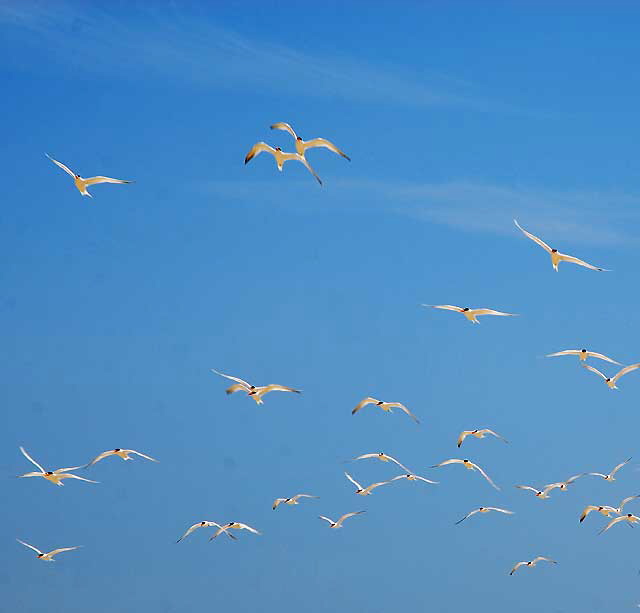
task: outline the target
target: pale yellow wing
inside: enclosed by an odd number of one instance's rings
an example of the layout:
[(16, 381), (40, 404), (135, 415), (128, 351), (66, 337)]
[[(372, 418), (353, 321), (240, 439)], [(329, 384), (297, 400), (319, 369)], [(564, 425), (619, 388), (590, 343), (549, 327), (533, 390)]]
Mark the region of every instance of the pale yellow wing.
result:
[(514, 219), (515, 224), (525, 235), (544, 249), (549, 253), (553, 250), (543, 240), (536, 236), (530, 233), (520, 226), (518, 222)]
[(256, 156), (263, 152), (267, 152), (275, 156), (276, 151), (274, 148), (263, 142), (255, 143), (245, 158), (245, 165), (252, 159)]
[(105, 183), (124, 184), (131, 183), (134, 181), (116, 179), (108, 177), (102, 176), (97, 176), (85, 179), (82, 179), (87, 186), (96, 184)]
[(308, 141), (304, 141), (302, 144), (303, 149), (305, 152), (308, 148), (312, 148), (321, 147), (326, 148), (350, 161), (349, 157), (332, 143), (326, 139), (322, 138), (316, 138)]

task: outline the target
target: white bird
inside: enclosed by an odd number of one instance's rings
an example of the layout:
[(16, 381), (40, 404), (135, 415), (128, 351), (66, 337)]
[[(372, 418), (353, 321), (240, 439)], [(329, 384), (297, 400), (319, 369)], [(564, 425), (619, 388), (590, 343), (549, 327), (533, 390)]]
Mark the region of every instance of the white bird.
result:
[(132, 181), (115, 179), (103, 176), (97, 176), (89, 178), (84, 178), (70, 170), (67, 166), (49, 156), (48, 154), (45, 154), (49, 159), (66, 172), (73, 177), (75, 185), (82, 195), (92, 197), (92, 195), (87, 191), (87, 187), (101, 183), (106, 183), (123, 184), (132, 183)]
[(409, 469), (394, 458), (382, 452), (377, 453), (369, 453), (361, 455), (353, 459), (354, 461), (357, 460), (372, 458), (376, 458), (384, 462), (393, 462), (404, 470), (410, 473), (411, 472)]
[(51, 482), (59, 486), (63, 486), (62, 479), (71, 478), (93, 483), (99, 483), (96, 481), (91, 480), (69, 473), (70, 471), (82, 468), (82, 466), (78, 466), (67, 468), (61, 468), (54, 471), (47, 471), (32, 458), (21, 445), (20, 450), (25, 457), (37, 467), (39, 468), (40, 472), (32, 472), (21, 475), (18, 477), (42, 477)]
[(615, 376), (610, 378), (606, 377), (602, 372), (590, 365), (585, 363), (586, 364), (582, 364), (583, 367), (597, 374), (603, 378), (610, 389), (618, 389), (616, 385), (619, 378), (630, 372), (640, 368), (640, 363), (636, 363), (625, 367), (620, 370)]
[(240, 530), (245, 529), (255, 534), (260, 535), (261, 533), (255, 529), (243, 523), (237, 522), (229, 522), (229, 523), (219, 527), (219, 528), (216, 532), (209, 540), (213, 540), (215, 538), (223, 532), (227, 533), (227, 531), (231, 529), (235, 529)]
[(480, 507), (468, 513), (465, 517), (456, 522), (456, 525), (461, 523), (468, 518), (477, 513), (486, 513), (491, 511), (495, 511), (506, 514), (514, 514), (514, 512), (500, 508), (492, 507)]
[(390, 484), (390, 481), (377, 482), (372, 484), (365, 488), (355, 480), (349, 473), (345, 472), (345, 475), (357, 488), (355, 493), (361, 495), (370, 495), (373, 489), (386, 484)]
[(406, 479), (410, 481), (420, 480), (430, 484), (437, 484), (440, 482), (433, 481), (425, 478), (415, 474), (410, 473), (406, 474), (402, 474), (392, 478), (391, 481), (402, 479)]
[(358, 412), (362, 408), (370, 404), (374, 404), (383, 410), (392, 413), (392, 408), (399, 408), (409, 416), (417, 423), (421, 423), (409, 410), (406, 406), (398, 402), (386, 402), (370, 397), (366, 397), (358, 403), (358, 404), (352, 411), (352, 415)]
[(620, 365), (620, 363), (600, 353), (594, 352), (583, 348), (579, 350), (577, 349), (565, 350), (546, 355), (545, 357), (553, 357), (569, 355), (577, 355), (582, 363), (590, 357), (597, 358), (612, 363)]
[(481, 467), (467, 459), (449, 459), (444, 461), (439, 464), (430, 467), (433, 468), (440, 467), (449, 464), (455, 463), (464, 465), (467, 469), (472, 470), (476, 470), (497, 490), (501, 490), (489, 477)]
[(324, 138), (317, 138), (306, 141), (296, 134), (292, 127), (288, 123), (282, 122), (278, 122), (270, 126), (271, 129), (277, 129), (289, 132), (295, 140), (296, 151), (302, 156), (304, 156), (307, 149), (317, 147), (323, 147), (328, 149), (333, 152), (338, 154), (350, 161), (351, 161), (349, 157), (332, 143)]
[(289, 498), (277, 498), (274, 502), (272, 508), (274, 510), (281, 504), (293, 505), (297, 505), (299, 504), (298, 500), (301, 498), (314, 498), (316, 499), (320, 497), (306, 494), (298, 494), (294, 496)]
[(614, 469), (608, 474), (604, 474), (596, 472), (590, 472), (586, 475), (598, 476), (602, 478), (607, 481), (611, 481), (615, 480), (615, 474), (632, 459), (631, 457), (614, 467)]
[(546, 557), (539, 556), (533, 559), (535, 560), (527, 561), (522, 561), (517, 563), (512, 569), (509, 574), (511, 575), (521, 566), (534, 567), (540, 561), (547, 561), (554, 564), (558, 564), (556, 561)]
[(286, 161), (294, 160), (302, 163), (322, 186), (322, 181), (309, 164), (304, 156), (297, 153), (284, 152), (278, 147), (274, 148), (263, 142), (257, 142), (251, 149), (245, 158), (245, 165), (256, 156), (263, 152), (270, 153), (275, 158), (279, 171), (282, 171), (283, 165)]
[(493, 431), (489, 429), (485, 428), (486, 429), (477, 429), (469, 431), (463, 431), (459, 436), (457, 443), (459, 449), (467, 436), (471, 435), (479, 439), (483, 438), (488, 434), (493, 436), (501, 440), (506, 443), (509, 443), (505, 438)]
[[(516, 485), (515, 487), (519, 489), (525, 490), (529, 490), (535, 493), (535, 496), (541, 499), (545, 499), (549, 498), (548, 492), (555, 488), (554, 487), (548, 486), (540, 490), (534, 487), (526, 485)], [(556, 484), (551, 484), (554, 485)]]
[(573, 483), (579, 478), (586, 475), (588, 473), (581, 473), (571, 477), (564, 481), (548, 484), (544, 486), (543, 490), (559, 489), (562, 491), (566, 491), (569, 485)]
[(154, 462), (158, 462), (159, 461), (149, 456), (135, 450), (131, 449), (125, 449), (118, 448), (106, 451), (102, 453), (97, 456), (89, 463), (84, 467), (89, 467), (93, 465), (106, 457), (114, 455), (119, 457), (126, 461), (132, 460), (134, 458), (129, 457), (130, 454), (134, 454)]
[(640, 522), (640, 518), (630, 513), (613, 519), (598, 533), (601, 534), (606, 531), (618, 522), (625, 521), (629, 522), (629, 524), (636, 523)]
[(357, 512), (353, 512), (347, 513), (343, 515), (335, 522), (331, 519), (325, 516), (319, 516), (319, 518), (329, 523), (329, 527), (334, 529), (341, 528), (344, 521), (349, 518), (366, 512), (364, 511)]
[(276, 384), (271, 384), (264, 386), (255, 386), (239, 378), (224, 374), (211, 368), (211, 371), (221, 376), (236, 382), (236, 383), (225, 390), (228, 395), (238, 391), (243, 391), (253, 398), (257, 404), (263, 404), (262, 398), (266, 393), (274, 391), (281, 391), (286, 392), (301, 393), (301, 390)]
[(612, 513), (617, 513), (617, 510), (615, 508), (608, 506), (602, 506), (588, 505), (582, 512), (579, 521), (582, 523), (587, 516), (593, 511), (596, 511), (609, 518)]
[[(219, 528), (223, 527), (216, 522), (210, 521), (201, 521), (191, 526), (176, 542), (177, 543), (184, 539), (197, 529), (205, 527), (209, 527), (214, 526)], [(236, 537), (232, 534), (226, 531), (226, 533), (231, 539), (236, 540)]]
[(614, 509), (617, 514), (622, 515), (622, 512), (625, 505), (632, 500), (639, 498), (640, 498), (640, 495), (633, 495), (623, 499), (620, 504), (619, 507), (615, 508)]
[(20, 543), (36, 552), (39, 559), (47, 561), (54, 561), (54, 556), (62, 552), (75, 550), (83, 546), (78, 546), (63, 548), (59, 548), (49, 552), (45, 553), (41, 551), (35, 547), (19, 539), (15, 539)]
[(544, 241), (523, 229), (518, 223), (517, 220), (513, 219), (515, 224), (525, 235), (544, 249), (550, 254), (553, 267), (556, 272), (558, 271), (558, 264), (563, 261), (574, 263), (592, 270), (601, 271), (605, 271), (608, 270), (594, 266), (582, 260), (572, 256), (558, 252), (558, 250), (547, 245)]
[(420, 306), (455, 311), (464, 315), (467, 319), (473, 323), (477, 324), (481, 323), (475, 317), (485, 315), (504, 316), (516, 316), (517, 314), (502, 312), (487, 308), (478, 308), (472, 309), (468, 307), (462, 307), (451, 305), (437, 305), (423, 304)]

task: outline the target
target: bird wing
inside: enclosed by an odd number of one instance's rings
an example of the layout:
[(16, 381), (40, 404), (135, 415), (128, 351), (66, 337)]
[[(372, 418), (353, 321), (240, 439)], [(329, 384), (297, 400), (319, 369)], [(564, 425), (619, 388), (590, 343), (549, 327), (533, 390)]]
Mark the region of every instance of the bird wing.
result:
[(464, 464), (463, 460), (457, 459), (449, 459), (444, 461), (439, 464), (431, 466), (431, 468), (439, 467), (450, 464), (455, 463), (459, 463)]
[(372, 397), (366, 397), (358, 403), (358, 404), (352, 411), (352, 415), (368, 404), (376, 404), (380, 401)]
[(249, 390), (242, 384), (237, 383), (232, 385), (225, 390), (226, 394), (228, 395), (238, 391), (243, 391), (248, 392)]
[(80, 548), (82, 546), (73, 546), (75, 547), (59, 548), (47, 553), (49, 554), (46, 555), (53, 556), (54, 556), (61, 552), (70, 551)]
[(464, 311), (463, 310), (462, 308), (457, 306), (451, 305), (438, 305), (422, 304), (421, 306), (434, 308), (438, 309), (449, 310), (460, 312)]
[(251, 388), (251, 384), (239, 378), (222, 373), (214, 369), (209, 369), (213, 372), (221, 376), (238, 383), (245, 387), (248, 390), (252, 389)]
[(519, 489), (528, 490), (535, 492), (537, 494), (539, 490), (531, 486), (525, 485), (516, 485), (515, 487)]
[(636, 363), (625, 367), (618, 372), (612, 379), (612, 381), (616, 382), (617, 380), (626, 374), (640, 368), (640, 363)]
[(588, 505), (582, 512), (582, 513), (579, 520), (581, 522), (585, 521), (584, 520), (588, 515), (591, 511), (598, 510), (599, 507), (592, 505)]
[(594, 266), (590, 264), (585, 261), (570, 255), (559, 253), (557, 255), (561, 261), (564, 261), (572, 263), (588, 268), (592, 270), (601, 271), (606, 271), (608, 270), (603, 268)]
[(594, 367), (588, 364), (584, 363), (581, 365), (588, 370), (595, 373), (599, 375), (604, 379), (606, 380), (607, 378), (603, 373)]
[(522, 561), (514, 565), (509, 574), (511, 575), (521, 566), (526, 564), (526, 562)]
[(506, 444), (509, 441), (494, 431), (490, 429), (484, 429), (479, 432), (481, 432), (487, 434), (489, 434), (505, 442)]
[(301, 393), (301, 390), (296, 389), (289, 387), (277, 384), (269, 384), (269, 385), (257, 388), (256, 395), (261, 396), (269, 392), (274, 391), (281, 391), (286, 392)]
[(580, 355), (581, 352), (578, 350), (564, 350), (562, 351), (561, 351), (546, 355), (545, 357), (554, 357), (568, 355)]
[(150, 460), (150, 461), (159, 462), (158, 460), (147, 455), (142, 453), (135, 450), (126, 450), (130, 453), (132, 453), (144, 458)]
[(411, 472), (408, 468), (401, 463), (399, 461), (392, 457), (387, 455), (388, 460), (392, 461), (393, 462), (409, 473)]
[(463, 431), (459, 436), (457, 442), (457, 447), (460, 448), (463, 442), (467, 436), (471, 434), (472, 431)]
[(350, 161), (350, 158), (343, 152), (332, 143), (326, 139), (322, 138), (316, 138), (307, 141), (303, 141), (302, 146), (304, 151), (309, 148), (322, 147), (326, 148), (335, 153), (336, 153)]
[(609, 521), (609, 523), (598, 533), (601, 534), (606, 531), (616, 523), (622, 521), (626, 519), (626, 516), (622, 516), (620, 517), (614, 518), (613, 520)]
[(19, 477), (17, 478), (28, 477), (43, 476), (44, 472), (44, 471), (40, 472), (31, 472), (17, 476)]
[(583, 472), (576, 475), (571, 476), (570, 478), (565, 481), (563, 482), (568, 485), (572, 483), (582, 476), (585, 476), (586, 473)]
[(108, 451), (103, 452), (97, 456), (89, 463), (84, 467), (89, 467), (93, 465), (106, 457), (110, 455), (114, 455), (116, 453), (112, 450)]
[(554, 560), (547, 557), (542, 556), (538, 556), (532, 560), (532, 564), (536, 564), (539, 561), (546, 561), (556, 564), (558, 563)]
[(500, 491), (500, 489), (491, 479), (480, 466), (477, 465), (472, 463), (473, 465), (482, 475), (496, 490)]
[(353, 512), (347, 513), (340, 517), (336, 524), (339, 526), (347, 519), (353, 516), (360, 514), (365, 513), (365, 511), (360, 511), (358, 512)]
[(66, 172), (75, 179), (76, 176), (74, 172), (70, 170), (67, 166), (60, 162), (56, 160), (47, 154), (45, 153), (46, 156), (58, 166)]
[(97, 176), (85, 179), (82, 179), (87, 186), (102, 183), (108, 183), (123, 184), (132, 183), (132, 181), (127, 180), (123, 180), (102, 176)]
[(23, 455), (32, 463), (37, 467), (39, 468), (42, 473), (46, 472), (44, 468), (35, 461), (27, 452), (21, 445), (19, 448)]
[(433, 484), (439, 484), (439, 482), (433, 481), (423, 477), (419, 475), (411, 475), (416, 479), (421, 480), (428, 483)]
[(62, 468), (56, 469), (56, 470), (52, 472), (55, 474), (59, 474), (79, 469), (79, 468), (83, 468), (85, 466), (74, 466), (76, 467)]
[(228, 531), (228, 526), (220, 526), (216, 532), (210, 537), (210, 541), (214, 539), (218, 536), (223, 532), (226, 532), (228, 535), (227, 529)]
[(498, 311), (492, 309), (484, 308), (477, 309), (470, 309), (470, 313), (477, 316), (485, 315), (506, 316), (515, 316), (516, 314), (507, 313)]
[(461, 523), (468, 518), (473, 515), (479, 512), (480, 510), (481, 509), (476, 509), (470, 512), (465, 516), (461, 519), (454, 523), (457, 525)]
[(35, 547), (19, 539), (16, 539), (18, 542), (31, 549), (39, 554), (40, 554), (44, 553), (42, 552), (38, 549)]
[(611, 476), (615, 475), (617, 471), (618, 471), (624, 466), (632, 459), (630, 458), (619, 464), (612, 470), (610, 474)]
[(394, 408), (396, 407), (399, 408), (409, 416), (417, 423), (419, 424), (420, 422), (418, 418), (414, 415), (411, 412), (406, 406), (401, 403), (397, 402), (393, 402), (391, 403), (387, 403), (387, 406)]
[(588, 472), (587, 475), (592, 476), (598, 476), (606, 479), (607, 475), (601, 473), (593, 472)]
[(297, 135), (293, 129), (290, 125), (290, 124), (283, 122), (278, 122), (276, 123), (271, 125), (270, 128), (272, 129), (276, 129), (286, 131), (292, 135), (294, 139), (297, 139)]
[(361, 484), (358, 483), (350, 474), (345, 471), (344, 473), (345, 475), (348, 479), (350, 481), (358, 488), (356, 489), (363, 489)]
[(382, 482), (378, 482), (371, 484), (366, 488), (365, 489), (366, 492), (370, 492), (374, 489), (380, 486), (391, 483), (388, 481), (384, 481)]
[(255, 143), (245, 158), (245, 163), (246, 165), (249, 161), (262, 152), (267, 152), (275, 156), (276, 152), (274, 148), (263, 142)]
[(204, 524), (206, 525), (203, 526), (201, 522), (198, 522), (190, 527), (176, 542), (177, 543), (184, 539), (194, 531), (199, 528), (207, 526), (212, 525), (208, 522)]
[(274, 500), (272, 507), (273, 510), (275, 510), (281, 503), (286, 501), (288, 499), (284, 498), (278, 498)]
[[(377, 453), (369, 453), (367, 454), (363, 454), (353, 459), (355, 460), (372, 458), (376, 458), (380, 455)], [(389, 457), (391, 456), (386, 456)]]
[(500, 512), (506, 514), (515, 514), (512, 511), (500, 508), (492, 507), (484, 507), (487, 509), (493, 511)]
[(594, 357), (603, 360), (607, 361), (611, 363), (620, 365), (620, 363), (600, 353), (589, 351), (587, 351), (587, 355), (590, 357)]
[(290, 154), (296, 157), (285, 157), (285, 159), (292, 159), (300, 161), (305, 166), (318, 182), (322, 187), (323, 182), (308, 162), (305, 157), (301, 156), (297, 154)]
[(621, 513), (623, 508), (625, 504), (632, 500), (640, 497), (640, 495), (634, 495), (626, 498), (622, 500), (618, 509)]
[(330, 524), (334, 524), (335, 522), (331, 519), (325, 516), (319, 516), (319, 518), (323, 520), (328, 522)]
[(237, 522), (240, 529), (245, 529), (255, 534), (256, 534), (260, 535), (261, 533), (257, 530), (250, 526), (246, 524)]
[(551, 248), (541, 239), (530, 233), (520, 226), (518, 222), (514, 219), (515, 225), (529, 238), (535, 242), (544, 249), (551, 254)]
[(91, 483), (100, 483), (97, 481), (91, 480), (69, 473), (61, 473), (57, 476), (61, 479), (67, 478), (71, 478), (80, 480)]
[(293, 495), (292, 500), (297, 500), (300, 498), (309, 498), (318, 499), (319, 497), (314, 495), (302, 494), (298, 494), (294, 496)]

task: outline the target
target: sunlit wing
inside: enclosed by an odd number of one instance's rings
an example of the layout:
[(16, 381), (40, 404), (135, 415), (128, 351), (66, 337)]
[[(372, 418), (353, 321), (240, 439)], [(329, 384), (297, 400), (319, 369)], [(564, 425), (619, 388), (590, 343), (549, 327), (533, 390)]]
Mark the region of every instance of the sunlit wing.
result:
[(45, 153), (46, 156), (53, 162), (71, 176), (75, 179), (76, 175), (74, 172), (65, 165), (62, 163), (56, 160), (47, 154)]
[(358, 411), (365, 406), (369, 404), (376, 404), (379, 402), (377, 399), (370, 397), (366, 397), (358, 403), (358, 405), (352, 410), (352, 414), (354, 414)]
[(133, 450), (126, 450), (129, 452), (154, 462), (159, 462), (158, 460), (140, 452)]
[(558, 253), (559, 260), (576, 264), (587, 268), (592, 270), (601, 271), (607, 271), (607, 269), (595, 266), (590, 264), (585, 261), (570, 255)]
[(625, 367), (618, 372), (611, 380), (615, 382), (619, 379), (626, 374), (640, 368), (640, 363), (636, 363)]
[(32, 545), (29, 544), (19, 539), (16, 539), (18, 542), (31, 549), (37, 553), (40, 554), (44, 553), (42, 552), (38, 549)]
[(462, 308), (457, 306), (451, 305), (440, 305), (422, 304), (421, 306), (434, 308), (438, 309), (449, 310), (453, 311), (462, 312), (463, 310)]
[(83, 180), (87, 186), (97, 184), (103, 183), (124, 184), (132, 183), (134, 181), (116, 179), (108, 177), (102, 176), (97, 176), (89, 178)]
[(115, 454), (115, 452), (111, 450), (103, 452), (97, 456), (89, 463), (84, 467), (89, 467), (109, 456)]
[(526, 236), (535, 242), (549, 253), (553, 250), (543, 240), (536, 236), (530, 233), (520, 226), (518, 222), (514, 219), (515, 224)]
[(322, 147), (326, 148), (335, 153), (340, 155), (350, 161), (349, 155), (348, 156), (332, 143), (326, 139), (322, 138), (317, 138), (306, 141), (302, 144), (305, 151), (309, 148)]
[(255, 143), (245, 158), (245, 163), (246, 165), (249, 161), (262, 152), (267, 152), (275, 156), (276, 152), (274, 148), (267, 144), (263, 142)]
[(470, 312), (477, 316), (485, 315), (504, 316), (515, 316), (515, 314), (497, 311), (492, 309), (484, 308), (478, 309), (472, 309)]
[(597, 374), (603, 378), (605, 380), (608, 378), (600, 371), (596, 368), (592, 366), (589, 364), (583, 363), (582, 366), (588, 370)]
[(273, 124), (269, 127), (272, 129), (276, 129), (286, 131), (293, 136), (294, 139), (297, 139), (297, 135), (293, 129), (288, 123), (284, 122), (278, 122)]
[(364, 489), (361, 484), (358, 483), (350, 474), (345, 471), (344, 473), (345, 475), (352, 484), (356, 486), (356, 488), (360, 490), (363, 489)]
[(239, 378), (222, 373), (214, 369), (211, 369), (211, 371), (219, 375), (228, 379), (236, 382), (240, 384), (249, 390), (251, 389), (251, 384)]
[(39, 468), (41, 472), (46, 472), (44, 468), (35, 461), (27, 452), (21, 445), (19, 448), (23, 455), (32, 463), (37, 467)]

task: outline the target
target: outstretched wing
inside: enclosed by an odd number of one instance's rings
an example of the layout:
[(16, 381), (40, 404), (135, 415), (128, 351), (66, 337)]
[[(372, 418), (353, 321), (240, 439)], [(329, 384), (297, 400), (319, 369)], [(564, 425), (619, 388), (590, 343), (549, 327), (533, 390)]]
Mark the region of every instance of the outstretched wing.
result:
[(529, 238), (535, 242), (549, 253), (553, 250), (541, 239), (525, 230), (520, 226), (518, 222), (514, 219), (515, 225)]
[(463, 310), (462, 308), (457, 306), (451, 305), (437, 305), (425, 304), (421, 304), (421, 306), (434, 308), (438, 309), (449, 310), (453, 311), (462, 312)]
[(18, 542), (31, 549), (39, 554), (40, 554), (44, 553), (42, 552), (38, 549), (35, 547), (19, 539), (16, 539)]
[(272, 129), (276, 129), (286, 131), (292, 135), (294, 139), (297, 139), (297, 135), (293, 129), (288, 123), (284, 122), (278, 122), (273, 124), (269, 127)]
[(594, 367), (588, 364), (584, 363), (581, 365), (588, 370), (597, 374), (603, 378), (605, 380), (608, 378), (600, 371)]
[(239, 525), (240, 529), (245, 529), (255, 534), (260, 535), (261, 533), (257, 530), (250, 526), (246, 524), (238, 522), (238, 527)]
[(59, 479), (70, 478), (76, 479), (95, 484), (100, 482), (92, 480), (87, 479), (70, 473), (60, 473), (59, 475)]
[(622, 516), (613, 519), (598, 533), (601, 534), (609, 529), (615, 524), (626, 519), (626, 516)]
[(461, 523), (468, 518), (473, 515), (479, 512), (479, 509), (476, 509), (470, 512), (465, 516), (461, 519), (454, 523), (457, 525)]
[(610, 475), (613, 476), (615, 475), (617, 471), (618, 471), (629, 462), (632, 458), (631, 457), (619, 464), (611, 471)]
[(462, 443), (469, 434), (471, 434), (471, 431), (463, 431), (459, 436), (457, 442), (457, 447), (460, 448)]
[(477, 316), (485, 315), (504, 316), (515, 316), (516, 314), (509, 313), (497, 311), (492, 309), (484, 308), (478, 309), (472, 309), (470, 312)]
[(276, 151), (274, 148), (263, 142), (255, 143), (245, 158), (245, 163), (246, 165), (249, 161), (262, 152), (267, 152), (275, 155)]
[(573, 263), (588, 268), (592, 270), (601, 271), (609, 271), (606, 269), (594, 266), (581, 259), (566, 254), (558, 253), (559, 260)]
[(108, 177), (102, 176), (96, 176), (91, 178), (83, 179), (87, 186), (101, 183), (105, 183), (124, 184), (133, 183), (133, 181), (116, 179)]
[(617, 380), (626, 374), (640, 368), (640, 363), (636, 363), (625, 367), (618, 372), (612, 379), (612, 381), (616, 382)]
[(115, 453), (114, 451), (111, 450), (103, 452), (94, 458), (91, 462), (84, 466), (87, 468), (93, 465), (106, 457), (110, 455), (114, 455)]
[(302, 145), (304, 150), (310, 148), (321, 147), (326, 148), (335, 153), (345, 158), (350, 161), (349, 157), (332, 143), (326, 139), (322, 138), (317, 138), (307, 141), (303, 142)]
[(632, 500), (640, 497), (640, 495), (632, 495), (634, 496), (630, 496), (622, 500), (619, 507), (619, 511), (622, 512), (623, 507), (624, 509), (625, 504)]
[(450, 464), (455, 463), (459, 463), (464, 464), (463, 460), (457, 459), (448, 459), (436, 465), (431, 466), (431, 468), (439, 467)]
[(301, 393), (301, 390), (296, 389), (289, 387), (277, 384), (271, 384), (257, 389), (256, 395), (261, 396), (269, 392), (274, 391), (281, 391), (286, 392)]
[(380, 401), (372, 397), (366, 397), (358, 403), (358, 404), (352, 411), (352, 415), (359, 411), (360, 409), (369, 404), (376, 404)]
[(71, 176), (75, 179), (76, 175), (74, 172), (65, 165), (62, 163), (56, 160), (47, 154), (45, 153), (46, 156), (53, 162)]
[(75, 550), (76, 549), (80, 548), (82, 546), (76, 546), (72, 547), (64, 548), (59, 548), (47, 553), (50, 556), (54, 556), (62, 552)]
[[(219, 375), (228, 379), (236, 382), (243, 386), (248, 390), (252, 389), (251, 388), (251, 384), (239, 378), (222, 373), (214, 369), (209, 369), (213, 372)], [(237, 390), (232, 390), (235, 391)]]
[(551, 563), (557, 564), (558, 563), (554, 560), (547, 557), (542, 556), (538, 556), (532, 560), (532, 564), (534, 564), (540, 561), (547, 561)]
[(330, 524), (334, 524), (333, 520), (325, 516), (319, 516), (319, 518), (323, 520), (328, 522)]
[(419, 424), (420, 422), (418, 418), (410, 412), (410, 411), (406, 406), (401, 403), (397, 402), (392, 402), (394, 403), (387, 403), (389, 407), (393, 408), (395, 407), (399, 408), (409, 416), (417, 423)]
[(481, 467), (476, 464), (472, 464), (481, 474), (496, 490), (500, 491), (500, 489), (491, 479), (485, 472)]
[(158, 460), (140, 452), (133, 450), (126, 450), (129, 452), (154, 462), (159, 462)]
[(550, 354), (548, 354), (544, 357), (553, 357), (569, 355), (580, 355), (581, 352), (578, 350), (565, 350), (557, 352)]
[(335, 523), (339, 526), (341, 526), (344, 521), (349, 518), (359, 514), (365, 513), (365, 511), (360, 511), (358, 512), (352, 512), (345, 514), (339, 518), (339, 520)]
[(489, 434), (501, 440), (506, 443), (510, 442), (509, 441), (494, 431), (490, 429), (484, 429), (479, 432), (481, 432), (487, 434)]
[(526, 564), (526, 562), (518, 562), (511, 570), (509, 574), (511, 575), (521, 566)]
[(19, 448), (23, 455), (32, 463), (37, 467), (39, 468), (42, 473), (46, 472), (44, 468), (35, 461), (27, 452), (21, 445)]
[(600, 353), (589, 351), (587, 353), (589, 357), (594, 357), (615, 364), (620, 365), (620, 363)]
[(352, 484), (356, 486), (356, 488), (360, 490), (363, 489), (361, 484), (358, 483), (350, 474), (345, 471), (344, 473), (345, 475)]

